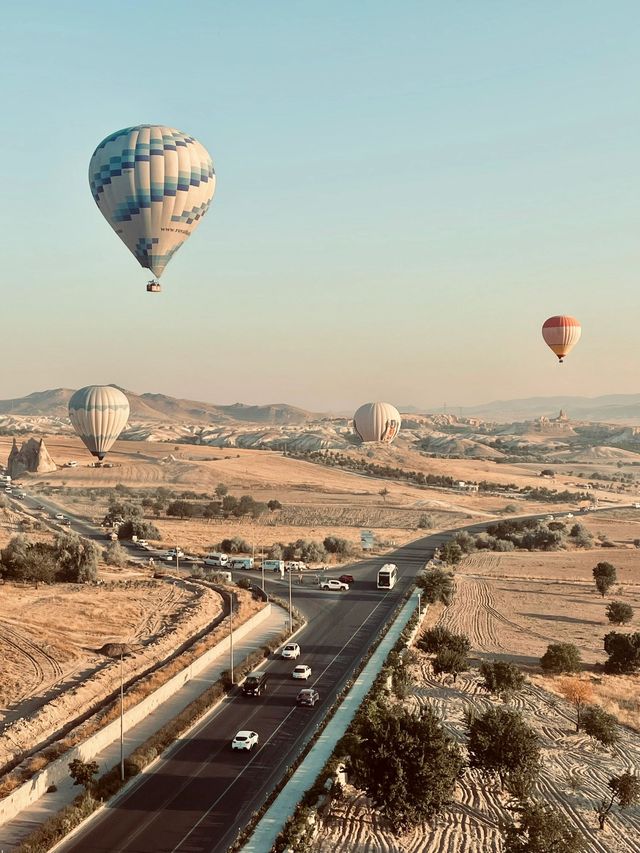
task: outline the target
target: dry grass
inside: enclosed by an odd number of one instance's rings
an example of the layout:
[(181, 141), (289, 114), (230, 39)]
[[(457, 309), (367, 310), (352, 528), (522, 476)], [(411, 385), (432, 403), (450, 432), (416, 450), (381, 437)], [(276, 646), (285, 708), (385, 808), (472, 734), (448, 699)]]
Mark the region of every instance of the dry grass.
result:
[[(591, 673), (583, 673), (576, 677), (590, 685), (593, 692), (593, 703), (598, 705), (617, 718), (619, 722), (635, 730), (640, 732), (640, 676), (632, 676), (598, 675)], [(563, 695), (559, 688), (560, 678), (538, 674), (531, 675), (531, 680), (542, 688), (559, 696)]]

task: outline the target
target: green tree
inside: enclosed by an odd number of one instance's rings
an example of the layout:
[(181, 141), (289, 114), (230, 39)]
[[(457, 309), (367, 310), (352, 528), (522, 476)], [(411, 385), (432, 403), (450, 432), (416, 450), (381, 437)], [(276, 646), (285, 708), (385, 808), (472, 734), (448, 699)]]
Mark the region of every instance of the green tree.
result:
[(608, 782), (608, 785), (611, 791), (610, 799), (604, 798), (595, 810), (597, 815), (600, 830), (604, 829), (607, 820), (615, 802), (617, 802), (620, 808), (624, 809), (640, 803), (640, 779), (634, 774), (626, 772), (618, 776), (612, 776)]
[(99, 770), (99, 766), (97, 762), (93, 761), (86, 762), (80, 759), (75, 759), (69, 763), (69, 773), (73, 781), (74, 786), (79, 785), (83, 786), (87, 794), (91, 794), (95, 783), (95, 778), (98, 774)]
[(391, 708), (379, 704), (374, 706), (356, 728), (357, 738), (353, 738), (350, 763), (354, 782), (366, 792), (380, 811), (389, 821), (397, 834), (432, 818), (451, 802), (456, 782), (461, 778), (464, 764), (460, 749), (442, 727), (435, 713), (429, 707), (416, 714), (402, 708)]
[(593, 568), (593, 575), (598, 592), (599, 592), (603, 598), (608, 591), (617, 581), (617, 574), (616, 569), (611, 563), (605, 562), (600, 562)]
[(387, 503), (386, 502), (386, 499), (389, 494), (389, 492), (388, 488), (384, 487), (383, 488), (379, 490), (378, 494), (382, 497), (383, 497), (383, 502)]
[(225, 495), (222, 499), (222, 508), (223, 514), (227, 517), (233, 513), (237, 508), (239, 503), (238, 499), (233, 496), (229, 495)]
[(469, 661), (464, 653), (454, 649), (445, 647), (438, 650), (432, 661), (432, 665), (433, 671), (436, 676), (443, 674), (449, 674), (453, 676), (453, 682), (455, 683), (459, 674), (469, 669)]
[(583, 731), (589, 736), (600, 742), (603, 745), (609, 747), (617, 743), (620, 737), (617, 720), (613, 715), (609, 714), (598, 706), (592, 705), (585, 707), (581, 714), (581, 720), (580, 724)]
[(272, 499), (267, 502), (267, 506), (270, 512), (274, 512), (274, 511), (282, 509), (282, 505), (281, 502), (275, 499)]
[(632, 606), (623, 602), (616, 601), (609, 603), (606, 609), (606, 614), (610, 623), (618, 625), (626, 624), (633, 619), (634, 612)]
[(466, 635), (453, 633), (444, 626), (438, 625), (433, 628), (425, 631), (417, 642), (418, 647), (424, 651), (431, 654), (436, 653), (443, 648), (447, 648), (465, 654), (470, 651), (471, 645), (469, 639)]
[(221, 500), (228, 494), (228, 490), (227, 486), (220, 482), (215, 489), (215, 493), (217, 497)]
[(527, 801), (517, 809), (518, 815), (517, 822), (511, 821), (503, 826), (504, 836), (503, 853), (581, 853), (587, 849), (585, 839), (576, 828), (572, 827), (564, 816), (549, 805)]
[(609, 656), (604, 666), (606, 672), (610, 674), (632, 674), (640, 670), (640, 633), (623, 634), (615, 632), (611, 632), (604, 636), (604, 648)]
[(114, 541), (107, 546), (103, 553), (104, 562), (108, 565), (116, 567), (121, 567), (127, 564), (128, 556), (126, 550), (116, 541)]
[(504, 661), (492, 661), (494, 662), (483, 661), (478, 669), (483, 679), (483, 686), (491, 693), (503, 697), (511, 695), (517, 692), (523, 688), (525, 684), (525, 678), (522, 672), (512, 663)]
[(488, 773), (496, 773), (503, 787), (510, 782), (517, 782), (521, 789), (528, 789), (539, 773), (541, 765), (539, 741), (535, 732), (524, 723), (521, 715), (517, 712), (501, 708), (489, 708), (484, 715), (470, 719), (468, 749), (470, 766)]
[(417, 586), (423, 591), (423, 597), (425, 601), (431, 604), (440, 602), (448, 606), (452, 601), (455, 589), (452, 574), (436, 568), (427, 570), (416, 579)]
[(574, 540), (574, 544), (578, 547), (585, 548), (591, 548), (593, 544), (593, 537), (589, 530), (581, 523), (575, 523), (572, 527), (570, 533), (570, 537)]
[(197, 512), (197, 508), (193, 504), (183, 500), (177, 500), (170, 503), (166, 511), (168, 516), (177, 517), (181, 519), (195, 516)]
[(556, 674), (572, 673), (581, 671), (582, 667), (582, 663), (580, 653), (578, 649), (575, 645), (568, 643), (560, 643), (556, 644), (550, 644), (540, 661), (540, 665), (545, 671)]
[(56, 562), (59, 568), (60, 578), (65, 581), (83, 583), (97, 580), (98, 561), (100, 554), (98, 546), (92, 541), (73, 533), (65, 533), (57, 536), (54, 542), (54, 552)]
[(440, 550), (442, 560), (449, 565), (454, 565), (458, 564), (464, 555), (463, 549), (461, 547), (457, 542), (452, 541), (448, 541)]
[(152, 523), (136, 519), (132, 519), (119, 526), (118, 531), (118, 539), (123, 540), (131, 540), (134, 535), (139, 539), (158, 540), (161, 538), (160, 531)]
[(220, 515), (220, 508), (218, 504), (214, 502), (210, 502), (205, 505), (203, 512), (203, 517), (208, 521), (213, 519)]

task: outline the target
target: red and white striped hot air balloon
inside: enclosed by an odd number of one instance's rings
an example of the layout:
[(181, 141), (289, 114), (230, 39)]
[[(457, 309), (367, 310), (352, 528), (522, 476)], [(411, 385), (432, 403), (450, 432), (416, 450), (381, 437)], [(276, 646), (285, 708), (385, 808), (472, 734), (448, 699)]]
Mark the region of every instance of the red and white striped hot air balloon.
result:
[(551, 317), (544, 322), (542, 329), (542, 335), (545, 342), (557, 356), (561, 364), (564, 358), (572, 349), (579, 340), (581, 335), (581, 325), (575, 318), (567, 315), (559, 315)]

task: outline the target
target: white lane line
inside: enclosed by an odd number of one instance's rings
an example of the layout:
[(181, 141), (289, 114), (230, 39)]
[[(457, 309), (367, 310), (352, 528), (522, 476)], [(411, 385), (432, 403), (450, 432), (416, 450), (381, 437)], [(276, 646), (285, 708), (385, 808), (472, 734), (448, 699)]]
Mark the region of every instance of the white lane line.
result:
[[(202, 814), (198, 820), (172, 850), (171, 853), (176, 853), (184, 843), (207, 817), (211, 812), (227, 794), (250, 766), (255, 762), (262, 751), (297, 709), (294, 707), (287, 715), (272, 733), (255, 755), (244, 767), (212, 804), (208, 810)], [(387, 593), (380, 600), (376, 606), (356, 629), (336, 654), (332, 660), (325, 668), (314, 684), (321, 678), (342, 653), (349, 644), (374, 613), (383, 603), (389, 593)], [(209, 766), (208, 763), (204, 763), (202, 767)], [(130, 839), (137, 837), (138, 833)], [(200, 770), (195, 775), (199, 775)]]

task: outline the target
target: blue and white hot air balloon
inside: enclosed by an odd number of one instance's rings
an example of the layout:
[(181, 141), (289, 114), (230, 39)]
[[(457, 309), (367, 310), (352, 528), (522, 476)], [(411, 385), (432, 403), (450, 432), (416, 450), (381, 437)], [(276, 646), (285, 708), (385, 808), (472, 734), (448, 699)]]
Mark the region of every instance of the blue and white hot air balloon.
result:
[[(89, 180), (93, 197), (105, 218), (143, 268), (148, 268), (156, 278), (160, 277), (170, 259), (197, 227), (212, 201), (216, 181), (212, 160), (204, 146), (191, 136), (166, 126), (145, 124), (120, 130), (105, 138), (94, 151), (89, 168)], [(156, 293), (160, 288), (158, 281), (151, 281), (146, 289)]]
[(130, 409), (129, 402), (125, 394), (115, 386), (92, 385), (80, 389), (73, 394), (69, 401), (69, 418), (76, 432), (91, 453), (101, 462), (120, 434), (128, 421)]

